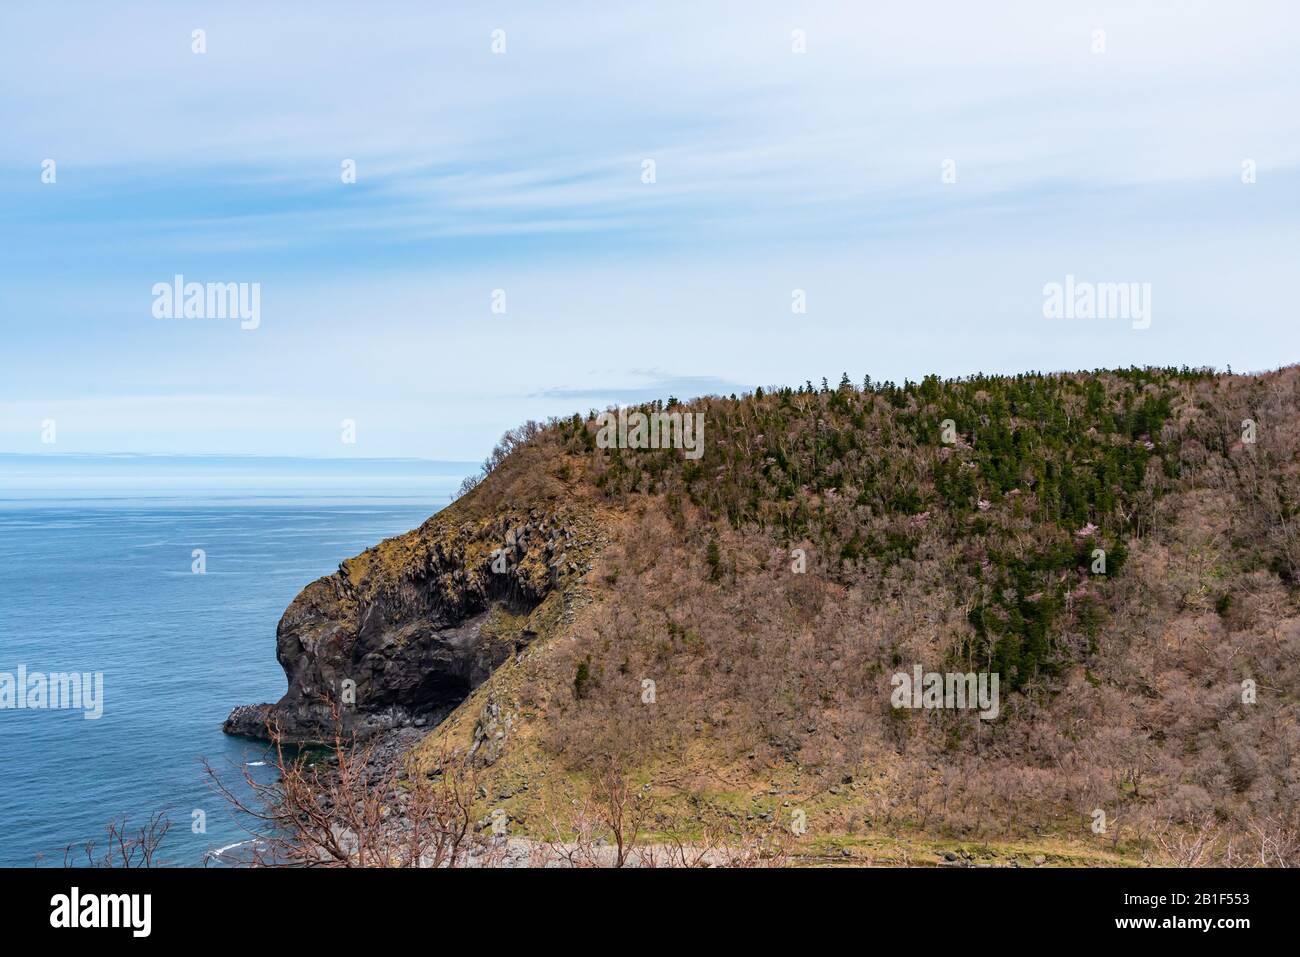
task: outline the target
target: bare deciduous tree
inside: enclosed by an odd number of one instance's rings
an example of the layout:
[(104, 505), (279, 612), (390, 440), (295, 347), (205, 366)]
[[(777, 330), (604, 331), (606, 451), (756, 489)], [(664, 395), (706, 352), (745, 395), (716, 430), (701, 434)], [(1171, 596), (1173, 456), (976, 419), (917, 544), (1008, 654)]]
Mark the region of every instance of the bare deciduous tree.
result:
[(421, 774), (404, 779), (400, 764), (372, 774), (372, 748), (345, 741), (336, 715), (335, 739), (328, 759), (313, 760), (306, 752), (290, 756), (278, 726), (267, 726), (274, 749), (277, 780), (271, 783), (258, 782), (246, 768), (242, 779), (252, 799), (235, 792), (205, 761), (205, 768), (215, 788), (251, 825), (248, 829), (253, 839), (245, 864), (309, 867), (451, 867), (464, 863), (474, 841), (470, 810), (474, 788), (473, 773), (451, 758), (443, 761), (434, 781)]
[(63, 866), (68, 867), (81, 865), (99, 868), (150, 868), (162, 863), (157, 856), (157, 852), (171, 825), (165, 812), (154, 812), (144, 825), (133, 829), (128, 827), (127, 818), (123, 816), (108, 824), (105, 845), (101, 848), (96, 840), (89, 840), (81, 844), (71, 844), (64, 848)]

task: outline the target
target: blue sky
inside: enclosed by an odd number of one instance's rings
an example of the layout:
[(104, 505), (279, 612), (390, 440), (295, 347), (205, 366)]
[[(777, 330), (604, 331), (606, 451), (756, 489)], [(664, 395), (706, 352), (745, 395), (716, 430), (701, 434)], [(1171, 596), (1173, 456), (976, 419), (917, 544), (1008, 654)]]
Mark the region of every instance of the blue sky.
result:
[[(1285, 2), (970, 3), (529, 3), (448, 4), (50, 3), (0, 9), (0, 451), (481, 458), (504, 429), (524, 420), (652, 397), (733, 391), (848, 374), (892, 378), (1157, 363), (1264, 369), (1300, 360), (1294, 281), (1300, 256), (1300, 11)], [(251, 331), (224, 320), (159, 321), (151, 316), (152, 286), (179, 273), (196, 282), (260, 282), (261, 326)], [(1065, 278), (1151, 283), (1152, 325), (1043, 318), (1043, 287)], [(806, 290), (807, 314), (791, 313), (791, 290)], [(356, 444), (340, 442), (342, 420), (356, 421)], [(492, 290), (506, 290), (506, 314), (491, 312)], [(57, 422), (57, 443), (41, 444), (44, 420)], [(207, 53), (192, 53), (192, 30), (205, 30)], [(343, 160), (356, 160), (357, 182), (341, 182)], [(1255, 161), (1257, 182), (1241, 183), (1243, 160)], [(55, 183), (41, 182), (43, 160), (56, 160)], [(792, 53), (793, 30), (804, 30), (807, 53)], [(656, 182), (641, 182), (644, 160), (655, 160)], [(505, 31), (505, 53), (492, 52), (493, 30)], [(1094, 30), (1105, 30), (1105, 53), (1092, 52)], [(946, 159), (955, 161), (956, 183), (940, 179)]]

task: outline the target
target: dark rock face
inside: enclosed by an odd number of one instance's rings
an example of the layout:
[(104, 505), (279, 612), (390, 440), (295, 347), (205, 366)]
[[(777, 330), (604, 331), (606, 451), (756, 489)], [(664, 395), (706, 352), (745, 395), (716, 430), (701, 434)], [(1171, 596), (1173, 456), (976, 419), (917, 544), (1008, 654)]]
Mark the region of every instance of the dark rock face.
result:
[(535, 634), (519, 624), (564, 579), (578, 570), (570, 557), (583, 538), (557, 516), (532, 512), (525, 516), (506, 516), (485, 524), (451, 527), (436, 516), (420, 529), (385, 542), (342, 564), (337, 573), (309, 584), (289, 606), (277, 627), (277, 657), (288, 678), (288, 691), (276, 704), (235, 707), (223, 726), (227, 733), (266, 739), (269, 720), (278, 725), (286, 741), (300, 743), (333, 741), (337, 715), (345, 735), (359, 739), (400, 727), (434, 727), (507, 657), (521, 649)]

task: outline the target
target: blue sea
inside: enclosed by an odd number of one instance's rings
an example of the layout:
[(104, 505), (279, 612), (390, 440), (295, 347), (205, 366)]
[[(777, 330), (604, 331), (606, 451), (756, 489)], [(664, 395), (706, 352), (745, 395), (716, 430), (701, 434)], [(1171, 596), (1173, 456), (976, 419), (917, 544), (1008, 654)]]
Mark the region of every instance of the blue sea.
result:
[[(200, 764), (205, 757), (228, 781), (237, 782), (246, 766), (256, 775), (270, 775), (264, 745), (222, 735), (221, 724), (233, 705), (278, 699), (286, 684), (275, 658), (275, 625), (286, 606), (307, 583), (336, 569), (340, 561), (387, 537), (411, 530), (448, 502), (463, 473), (449, 463), (428, 470), (402, 468), (387, 482), (375, 465), (350, 495), (344, 478), (324, 489), (302, 477), (233, 482), (226, 475), (181, 481), (143, 482), (144, 492), (110, 482), (108, 492), (74, 482), (31, 485), (31, 471), (0, 471), (0, 674), (66, 672), (103, 673), (102, 717), (87, 720), (82, 710), (0, 708), (0, 865), (63, 864), (65, 847), (95, 839), (103, 851), (106, 825), (125, 816), (129, 825), (143, 824), (153, 812), (165, 812), (172, 824), (159, 855), (164, 863), (195, 866), (248, 838), (236, 815), (213, 789)], [(202, 550), (206, 567), (196, 574), (195, 550)]]

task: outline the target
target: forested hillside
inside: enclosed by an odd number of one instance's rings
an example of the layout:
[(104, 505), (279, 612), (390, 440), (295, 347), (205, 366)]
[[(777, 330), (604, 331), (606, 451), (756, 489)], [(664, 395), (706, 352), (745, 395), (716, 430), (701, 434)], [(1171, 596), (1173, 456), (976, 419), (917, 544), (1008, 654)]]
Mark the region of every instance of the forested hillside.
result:
[[(498, 648), (489, 678), (464, 684), (465, 699), (414, 752), (428, 773), (467, 760), (482, 780), (476, 813), (505, 815), (514, 833), (543, 838), (572, 826), (573, 810), (615, 776), (651, 808), (649, 832), (742, 841), (763, 830), (787, 833), (802, 853), (886, 862), (1091, 863), (1300, 864), (1297, 693), (1300, 689), (1299, 369), (1249, 376), (1183, 369), (1139, 369), (902, 383), (841, 380), (682, 403), (673, 398), (624, 411), (702, 416), (702, 455), (675, 448), (605, 447), (598, 411), (511, 431), (461, 499), (422, 528), (349, 562), (329, 588), (345, 598), (346, 612), (326, 614), (338, 670), (395, 643), (443, 642), (451, 619), (433, 597), (451, 581), (476, 583), (470, 604), (458, 590), (457, 621)], [(900, 707), (891, 694), (898, 675), (918, 671), (999, 676), (996, 716), (961, 707)]]
[[(520, 689), (519, 707), (545, 724), (540, 746), (550, 758), (578, 770), (609, 755), (696, 807), (740, 823), (807, 808), (810, 836), (937, 836), (1078, 842), (1131, 859), (1264, 862), (1295, 859), (1300, 629), (1295, 590), (1300, 572), (1297, 369), (1252, 378), (1185, 369), (1136, 369), (1111, 372), (852, 384), (849, 380), (642, 408), (704, 413), (704, 455), (693, 462), (676, 449), (597, 449), (593, 414), (558, 423), (533, 441), (556, 446), (556, 469), (596, 487), (599, 500), (623, 515), (622, 530), (589, 581), (597, 600), (552, 664)], [(990, 671), (1002, 675), (1003, 713), (991, 723), (969, 713), (891, 708), (889, 675), (917, 664), (939, 671)], [(642, 701), (646, 678), (655, 681), (655, 704)]]

